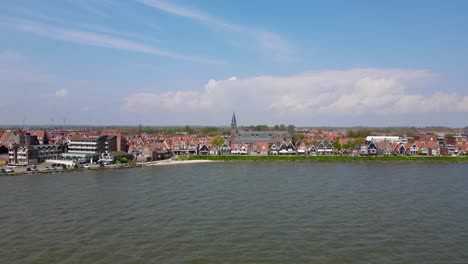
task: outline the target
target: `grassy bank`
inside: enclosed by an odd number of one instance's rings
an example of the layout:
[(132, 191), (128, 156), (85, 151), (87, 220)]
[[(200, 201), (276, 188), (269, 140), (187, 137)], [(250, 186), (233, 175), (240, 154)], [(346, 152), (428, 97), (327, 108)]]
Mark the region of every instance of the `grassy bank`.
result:
[(226, 161), (331, 161), (349, 162), (370, 161), (379, 161), (402, 162), (468, 162), (468, 156), (447, 157), (445, 156), (441, 157), (427, 156), (205, 156), (195, 155), (193, 156), (178, 156), (176, 160), (203, 160)]

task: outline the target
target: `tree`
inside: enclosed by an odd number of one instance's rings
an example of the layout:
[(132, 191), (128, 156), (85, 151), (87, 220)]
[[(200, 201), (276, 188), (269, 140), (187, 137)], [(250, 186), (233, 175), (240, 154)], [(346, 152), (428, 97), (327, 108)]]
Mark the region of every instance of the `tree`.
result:
[(291, 124), (289, 125), (288, 126), (287, 130), (289, 133), (293, 133), (295, 130), (295, 126)]
[(123, 157), (122, 158), (121, 157), (119, 161), (121, 162), (119, 163), (128, 163), (128, 158), (124, 157)]
[(299, 140), (303, 140), (305, 139), (305, 135), (300, 133), (296, 133), (295, 135), (294, 133), (294, 141), (297, 142)]
[(224, 139), (220, 137), (218, 137), (214, 138), (211, 142), (211, 144), (213, 144), (219, 147), (221, 147), (224, 143)]
[(188, 125), (187, 124), (184, 128), (184, 132), (187, 132), (189, 134), (193, 134), (193, 129)]
[(335, 140), (332, 145), (333, 145), (334, 149), (340, 150), (342, 149), (342, 145), (340, 144), (339, 140)]
[(202, 136), (207, 135), (209, 135), (214, 136), (219, 134), (218, 128), (214, 127), (205, 127), (200, 129), (200, 133)]

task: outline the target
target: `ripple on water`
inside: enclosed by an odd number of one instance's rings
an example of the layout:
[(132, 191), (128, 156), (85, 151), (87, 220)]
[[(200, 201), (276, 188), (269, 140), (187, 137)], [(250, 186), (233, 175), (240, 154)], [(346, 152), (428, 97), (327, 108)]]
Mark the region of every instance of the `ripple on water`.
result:
[(87, 172), (57, 175), (41, 175), (0, 178), (0, 263), (234, 263), (281, 263), (366, 262), (463, 263), (467, 261), (468, 235), (468, 179), (465, 175), (467, 164), (357, 163), (220, 163), (157, 167), (138, 170)]

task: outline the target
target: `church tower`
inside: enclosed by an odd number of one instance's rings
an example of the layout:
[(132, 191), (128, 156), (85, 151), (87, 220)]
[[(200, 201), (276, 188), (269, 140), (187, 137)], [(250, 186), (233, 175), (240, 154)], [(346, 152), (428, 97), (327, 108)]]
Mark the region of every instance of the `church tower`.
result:
[(231, 123), (231, 134), (234, 134), (236, 132), (237, 128), (237, 123), (235, 113), (233, 112)]

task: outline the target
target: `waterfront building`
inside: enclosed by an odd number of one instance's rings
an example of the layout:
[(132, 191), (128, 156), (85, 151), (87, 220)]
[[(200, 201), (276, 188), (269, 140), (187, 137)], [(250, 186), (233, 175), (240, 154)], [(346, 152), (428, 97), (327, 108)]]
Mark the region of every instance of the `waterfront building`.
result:
[(38, 162), (37, 157), (38, 157), (38, 153), (36, 149), (29, 147), (31, 146), (22, 145), (14, 143), (9, 144), (8, 155), (8, 163), (10, 164), (26, 166), (26, 165), (35, 164)]
[(27, 165), (39, 163), (44, 162), (51, 159), (58, 159), (67, 148), (65, 144), (58, 144), (42, 145), (34, 144), (36, 145), (16, 144), (10, 144), (8, 151), (8, 161), (10, 164), (23, 165)]
[(68, 159), (76, 159), (88, 162), (92, 160), (96, 161), (103, 156), (107, 156), (113, 151), (117, 151), (117, 137), (115, 136), (102, 135), (88, 134), (78, 135), (70, 137), (68, 144), (68, 149), (67, 153), (62, 154), (63, 158)]

